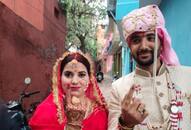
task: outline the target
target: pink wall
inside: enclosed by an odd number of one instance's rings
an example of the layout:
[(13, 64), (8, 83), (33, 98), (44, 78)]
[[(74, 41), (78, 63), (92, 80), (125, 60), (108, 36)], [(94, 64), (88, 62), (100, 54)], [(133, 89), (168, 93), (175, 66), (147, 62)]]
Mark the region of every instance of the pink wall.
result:
[[(26, 21), (24, 18), (19, 16), (4, 4), (0, 2), (0, 64), (1, 68), (0, 79), (0, 97), (7, 101), (13, 99), (17, 99), (19, 94), (24, 87), (23, 81), (26, 76), (32, 77), (32, 83), (28, 90), (29, 91), (41, 90), (40, 94), (33, 97), (26, 101), (25, 104), (27, 106), (33, 101), (43, 100), (42, 99), (47, 96), (51, 87), (52, 68), (55, 61), (64, 51), (64, 44), (66, 32), (66, 28), (65, 17), (60, 11), (57, 4), (57, 0), (47, 0), (44, 6), (44, 15), (41, 15), (43, 20), (43, 30), (41, 30), (36, 26), (31, 25), (31, 22)], [(59, 15), (55, 18), (54, 8), (57, 8), (59, 11)], [(33, 19), (38, 19), (39, 17), (38, 15), (37, 17), (33, 17)], [(29, 14), (24, 16), (30, 15), (30, 12), (24, 12)], [(13, 0), (6, 0), (7, 3)], [(16, 2), (21, 1), (14, 0)]]
[(0, 0), (3, 3), (14, 12), (19, 16), (21, 17), (32, 25), (36, 27), (34, 28), (40, 29), (38, 30), (43, 30), (44, 28), (43, 22), (44, 18), (43, 16), (44, 12), (44, 0), (29, 0), (31, 1), (27, 0)]

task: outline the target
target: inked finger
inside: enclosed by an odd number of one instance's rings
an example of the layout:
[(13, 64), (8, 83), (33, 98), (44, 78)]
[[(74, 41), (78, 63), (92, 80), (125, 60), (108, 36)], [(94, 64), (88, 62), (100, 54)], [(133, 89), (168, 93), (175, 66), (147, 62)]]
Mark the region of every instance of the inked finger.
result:
[(125, 96), (122, 102), (122, 103), (129, 104), (130, 104), (131, 100), (132, 100), (133, 96), (135, 90), (134, 89), (135, 85), (133, 85), (130, 89), (129, 91)]
[(141, 104), (142, 104), (140, 99), (136, 98), (133, 98), (132, 103), (132, 107), (131, 108), (136, 111), (137, 107)]

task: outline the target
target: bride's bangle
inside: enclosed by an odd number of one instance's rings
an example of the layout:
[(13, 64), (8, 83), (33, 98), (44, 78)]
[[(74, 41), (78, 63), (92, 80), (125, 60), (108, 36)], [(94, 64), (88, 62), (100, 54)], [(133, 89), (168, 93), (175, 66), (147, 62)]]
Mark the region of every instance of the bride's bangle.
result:
[(118, 125), (119, 123), (119, 130), (133, 130), (134, 127), (130, 127), (132, 128), (125, 126), (125, 124), (122, 118), (121, 117), (120, 115), (119, 119), (118, 123), (119, 121)]

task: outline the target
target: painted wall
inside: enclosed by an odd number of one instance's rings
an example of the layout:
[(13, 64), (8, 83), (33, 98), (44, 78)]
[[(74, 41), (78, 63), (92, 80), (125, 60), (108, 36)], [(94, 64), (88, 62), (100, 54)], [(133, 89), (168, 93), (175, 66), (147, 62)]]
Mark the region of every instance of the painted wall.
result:
[[(44, 27), (42, 31), (37, 28), (20, 16), (19, 16), (12, 10), (0, 1), (0, 64), (1, 68), (0, 79), (0, 96), (3, 100), (7, 101), (12, 99), (17, 99), (20, 92), (25, 87), (23, 81), (26, 76), (32, 77), (32, 82), (30, 87), (29, 87), (28, 91), (34, 91), (39, 90), (42, 92), (26, 101), (28, 104), (34, 101), (38, 101), (46, 97), (49, 92), (51, 88), (51, 84), (52, 68), (54, 63), (59, 56), (63, 53), (64, 49), (64, 44), (66, 32), (66, 26), (65, 17), (60, 13), (59, 15), (55, 16), (54, 8), (58, 8), (57, 0), (46, 0), (43, 6), (44, 8), (44, 12), (43, 19), (42, 23)], [(39, 17), (33, 17), (34, 20)]]
[(189, 57), (191, 54), (191, 17), (189, 14), (190, 11), (191, 13), (191, 1), (189, 0), (183, 0), (185, 1), (177, 0), (162, 0), (160, 7), (165, 17), (166, 21), (166, 26), (170, 35), (171, 35), (172, 40), (172, 44), (178, 56), (181, 63), (181, 64), (191, 66), (191, 58)]
[(130, 67), (129, 60), (129, 54), (128, 56), (129, 52), (129, 49), (126, 47), (122, 47), (122, 75), (125, 75), (129, 73), (130, 72), (130, 68), (129, 70)]
[(116, 16), (115, 17), (117, 21), (120, 21), (123, 17), (124, 16), (132, 10), (139, 7), (139, 0), (117, 0), (116, 7)]
[(160, 4), (162, 0), (139, 0), (140, 5), (139, 3), (140, 7), (141, 7), (151, 4), (155, 4), (159, 5)]
[(39, 30), (43, 30), (44, 26), (43, 22), (44, 16), (43, 18), (44, 12), (44, 0), (30, 0), (32, 1), (24, 0), (0, 0), (3, 3), (14, 12), (19, 16), (21, 17), (32, 25), (39, 29)]

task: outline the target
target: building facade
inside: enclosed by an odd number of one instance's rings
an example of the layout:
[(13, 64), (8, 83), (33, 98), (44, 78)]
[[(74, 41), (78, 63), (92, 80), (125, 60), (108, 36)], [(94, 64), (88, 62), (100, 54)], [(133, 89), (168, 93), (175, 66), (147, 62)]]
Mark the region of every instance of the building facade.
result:
[(19, 95), (26, 86), (24, 83), (24, 77), (30, 77), (32, 81), (27, 91), (34, 91), (38, 90), (42, 92), (39, 94), (26, 100), (24, 105), (28, 106), (31, 102), (35, 101), (39, 101), (46, 97), (50, 91), (51, 87), (51, 82), (52, 70), (53, 64), (58, 57), (63, 53), (64, 49), (64, 44), (66, 32), (66, 20), (64, 15), (62, 11), (59, 7), (59, 4), (57, 0), (35, 0), (31, 1), (21, 0), (16, 0), (12, 1), (8, 0), (0, 0), (0, 64), (1, 68), (0, 79), (0, 97), (6, 101), (11, 100), (18, 99)]

